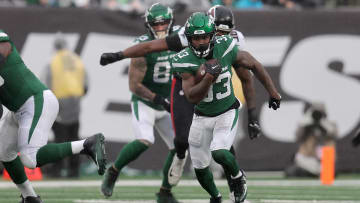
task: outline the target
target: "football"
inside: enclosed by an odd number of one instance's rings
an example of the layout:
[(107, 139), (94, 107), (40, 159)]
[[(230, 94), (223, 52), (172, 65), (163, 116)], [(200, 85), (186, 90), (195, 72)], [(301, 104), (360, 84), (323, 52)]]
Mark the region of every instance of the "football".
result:
[[(204, 64), (201, 64), (199, 68), (196, 73), (195, 78), (196, 84), (202, 80), (205, 75), (206, 74), (205, 69), (206, 68)], [(218, 63), (218, 60), (216, 59), (209, 59), (211, 60), (207, 60), (206, 63), (209, 64), (213, 64)], [(215, 77), (213, 81), (214, 82), (216, 81), (217, 77)]]
[(206, 72), (205, 71), (205, 65), (203, 64), (202, 63), (196, 73), (195, 78), (195, 80), (196, 84), (200, 82), (203, 78), (204, 77)]

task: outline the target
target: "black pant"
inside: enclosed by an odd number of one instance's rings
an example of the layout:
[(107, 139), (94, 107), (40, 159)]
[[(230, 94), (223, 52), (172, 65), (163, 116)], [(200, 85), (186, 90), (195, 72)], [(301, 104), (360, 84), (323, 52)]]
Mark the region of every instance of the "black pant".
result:
[[(63, 124), (55, 121), (52, 127), (55, 137), (55, 143), (59, 143), (75, 141), (79, 140), (79, 134), (78, 136), (79, 126), (79, 122), (77, 122), (69, 124)], [(68, 157), (53, 164), (53, 168), (51, 172), (52, 177), (57, 177), (61, 176), (61, 170), (66, 168), (67, 172), (67, 177), (78, 177), (79, 175), (80, 159), (79, 155), (74, 155), (70, 157)]]
[(177, 155), (180, 159), (184, 158), (186, 150), (187, 150), (189, 145), (188, 142), (188, 138), (193, 116), (194, 110), (194, 104), (188, 102), (186, 98), (182, 89), (182, 80), (176, 77), (175, 76), (172, 82), (171, 95), (171, 116), (175, 133), (175, 137), (174, 142), (175, 148)]

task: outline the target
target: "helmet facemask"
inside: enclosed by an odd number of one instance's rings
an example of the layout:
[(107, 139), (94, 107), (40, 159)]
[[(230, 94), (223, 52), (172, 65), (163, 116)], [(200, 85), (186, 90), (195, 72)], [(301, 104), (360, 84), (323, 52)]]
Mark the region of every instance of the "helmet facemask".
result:
[[(148, 27), (149, 30), (156, 40), (157, 39), (162, 39), (168, 36), (169, 35), (172, 23), (172, 20), (160, 20), (162, 21), (153, 22), (149, 22), (147, 27)], [(161, 30), (155, 30), (154, 27), (160, 25), (165, 25), (163, 24), (167, 24), (167, 27), (165, 29)]]
[[(185, 34), (188, 40), (189, 44), (189, 46), (193, 51), (196, 56), (200, 58), (204, 58), (208, 56), (214, 46), (215, 34), (215, 25), (213, 21), (209, 16), (204, 13), (198, 12), (195, 13), (189, 17), (185, 26)], [(209, 39), (209, 42), (205, 44), (200, 44), (196, 46), (193, 44), (193, 40), (197, 41), (202, 39), (203, 42), (205, 38), (206, 39)]]
[[(189, 36), (188, 39), (189, 43), (189, 47), (193, 50), (196, 56), (200, 58), (204, 58), (207, 57), (213, 48), (214, 46), (215, 33), (213, 31), (212, 33), (202, 34)], [(192, 42), (192, 39), (197, 39), (206, 38), (209, 37), (209, 42), (206, 44), (201, 44), (197, 47), (194, 46)]]
[[(164, 6), (159, 3), (155, 3), (157, 4), (154, 4), (146, 11), (145, 16), (145, 25), (149, 31), (152, 36), (156, 39), (160, 39), (164, 38), (170, 34), (173, 23), (173, 12), (171, 8)], [(154, 27), (160, 25), (164, 25), (167, 24), (167, 27), (162, 30), (155, 30)]]

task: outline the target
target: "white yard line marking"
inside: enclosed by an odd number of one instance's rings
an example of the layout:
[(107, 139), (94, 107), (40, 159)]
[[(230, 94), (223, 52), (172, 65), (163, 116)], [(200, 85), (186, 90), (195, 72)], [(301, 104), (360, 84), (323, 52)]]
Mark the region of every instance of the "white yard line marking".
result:
[[(92, 200), (75, 200), (74, 203), (136, 203), (156, 203), (156, 201), (154, 200), (103, 200), (96, 199)], [(178, 201), (189, 203), (208, 203), (209, 201), (209, 200), (191, 199), (193, 200), (187, 199), (185, 200), (180, 200)], [(224, 200), (221, 202), (226, 203), (231, 203), (231, 201), (229, 200)], [(245, 203), (250, 203), (249, 201), (245, 200)]]
[[(63, 187), (81, 187), (85, 186), (92, 187), (97, 187), (101, 185), (101, 180), (88, 181), (62, 180), (56, 181), (32, 181), (32, 185), (39, 188), (44, 187), (50, 188)], [(251, 181), (247, 181), (249, 186), (320, 186), (321, 182), (318, 180), (255, 180)], [(120, 180), (116, 182), (116, 186), (157, 186), (161, 185), (161, 180)], [(335, 180), (333, 186), (351, 186), (360, 187), (360, 180)], [(178, 186), (200, 186), (197, 180), (181, 180)], [(8, 181), (0, 181), (0, 188), (14, 188), (15, 186), (12, 182)], [(216, 186), (227, 186), (226, 180), (216, 180)]]

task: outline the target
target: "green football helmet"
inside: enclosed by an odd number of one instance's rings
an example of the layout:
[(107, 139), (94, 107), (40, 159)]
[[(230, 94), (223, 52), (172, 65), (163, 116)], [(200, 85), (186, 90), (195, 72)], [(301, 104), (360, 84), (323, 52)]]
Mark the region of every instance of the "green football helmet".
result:
[[(196, 12), (191, 15), (188, 19), (185, 25), (185, 35), (187, 38), (189, 43), (189, 47), (194, 51), (195, 55), (201, 58), (207, 57), (213, 48), (214, 47), (215, 33), (215, 25), (212, 18), (210, 18), (207, 14), (200, 12)], [(192, 38), (195, 37), (203, 37), (205, 36), (209, 36), (211, 41), (207, 44), (202, 44), (198, 47), (193, 46), (192, 43)]]
[[(164, 38), (169, 35), (170, 32), (173, 25), (173, 12), (171, 8), (163, 5), (159, 3), (155, 3), (146, 11), (145, 16), (145, 25), (148, 30), (152, 36), (156, 39), (159, 39)], [(162, 31), (155, 31), (153, 27), (154, 26), (158, 24), (168, 24), (168, 26), (166, 30)]]

